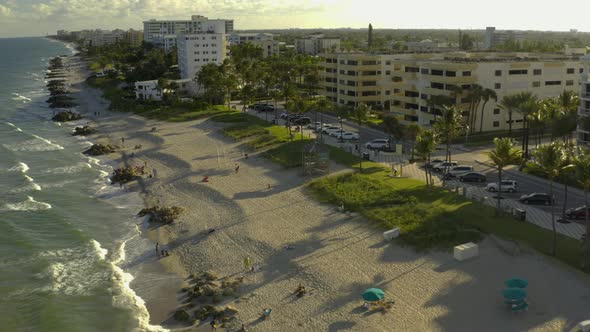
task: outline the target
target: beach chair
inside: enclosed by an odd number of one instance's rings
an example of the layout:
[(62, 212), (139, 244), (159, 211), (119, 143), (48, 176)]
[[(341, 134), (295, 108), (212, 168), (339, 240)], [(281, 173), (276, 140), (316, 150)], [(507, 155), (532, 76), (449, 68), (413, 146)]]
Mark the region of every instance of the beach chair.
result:
[(526, 301), (522, 301), (522, 302), (518, 304), (512, 305), (511, 310), (514, 313), (516, 313), (527, 310), (528, 306), (528, 304)]

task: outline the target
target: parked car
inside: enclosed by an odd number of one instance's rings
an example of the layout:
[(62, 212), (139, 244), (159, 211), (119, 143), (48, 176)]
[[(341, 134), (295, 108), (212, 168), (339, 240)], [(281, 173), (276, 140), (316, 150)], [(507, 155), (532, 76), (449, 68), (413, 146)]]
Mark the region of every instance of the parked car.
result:
[(462, 175), (473, 171), (473, 167), (468, 165), (457, 165), (459, 166), (451, 167), (448, 171), (449, 176), (454, 177)]
[(449, 169), (453, 167), (458, 166), (458, 164), (456, 161), (452, 161), (448, 162), (445, 161), (434, 165), (432, 168), (435, 172), (445, 172)]
[(293, 124), (296, 125), (301, 126), (309, 124), (313, 121), (310, 120), (312, 119), (308, 117), (301, 117), (293, 121)]
[(289, 114), (288, 118), (287, 118), (289, 122), (293, 123), (295, 121), (298, 119), (303, 117), (303, 115), (297, 114)]
[(359, 139), (359, 135), (355, 133), (347, 132), (345, 132), (340, 135), (337, 136), (338, 139), (347, 140), (357, 140)]
[(445, 162), (443, 161), (445, 160), (438, 159), (434, 159), (432, 160), (424, 166), (428, 167), (426, 168), (431, 168), (435, 165), (439, 163)]
[(551, 205), (553, 200), (552, 200), (550, 195), (546, 193), (532, 193), (530, 194), (521, 196), (519, 200), (521, 203), (526, 204), (536, 204)]
[(365, 144), (365, 147), (370, 150), (381, 150), (388, 149), (389, 147), (389, 139), (375, 139)]
[(342, 134), (346, 132), (345, 130), (339, 128), (337, 131), (333, 131), (329, 133), (329, 136), (334, 137), (338, 137)]
[(269, 106), (273, 107), (269, 104), (265, 103), (257, 103), (252, 105), (251, 104), (250, 108), (258, 112), (260, 112), (262, 108)]
[[(516, 181), (512, 180), (502, 180), (501, 184), (501, 188), (502, 192), (508, 192), (513, 193), (517, 191), (518, 191), (518, 186)], [(499, 190), (499, 186), (497, 182), (493, 182), (495, 183), (488, 183), (485, 189), (491, 192), (496, 192)]]
[(469, 172), (458, 176), (459, 181), (464, 182), (478, 182), (482, 183), (486, 181), (488, 179), (487, 178), (484, 174), (476, 172)]
[(587, 208), (585, 206), (581, 206), (575, 208), (567, 209), (565, 213), (566, 218), (569, 219), (585, 220), (586, 216), (586, 212)]
[(324, 127), (322, 131), (323, 134), (328, 134), (328, 135), (332, 132), (336, 131), (340, 131), (340, 127), (334, 126), (330, 126), (328, 127)]
[(272, 106), (270, 105), (266, 105), (261, 107), (256, 111), (261, 112), (274, 112), (275, 110), (276, 109)]
[(280, 114), (280, 118), (282, 119), (286, 119), (289, 115), (289, 113), (285, 112), (284, 112)]

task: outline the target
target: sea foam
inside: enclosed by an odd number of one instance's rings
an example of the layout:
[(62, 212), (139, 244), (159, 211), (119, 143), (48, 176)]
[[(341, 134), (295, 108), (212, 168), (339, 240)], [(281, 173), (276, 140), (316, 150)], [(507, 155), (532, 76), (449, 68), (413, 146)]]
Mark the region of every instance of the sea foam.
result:
[(44, 138), (36, 135), (31, 135), (35, 138), (28, 140), (24, 141), (14, 144), (3, 144), (4, 147), (12, 151), (52, 151), (65, 149), (63, 147)]
[(79, 172), (85, 169), (88, 169), (93, 167), (88, 163), (81, 162), (75, 165), (60, 167), (55, 168), (44, 171), (45, 173), (54, 174), (66, 174)]
[(49, 204), (44, 202), (35, 201), (33, 197), (27, 195), (27, 200), (17, 203), (7, 203), (3, 208), (4, 211), (35, 211), (51, 209), (53, 207)]
[(29, 167), (26, 163), (22, 162), (18, 162), (16, 165), (8, 169), (8, 171), (13, 172), (18, 172), (25, 173), (30, 169)]
[(6, 125), (7, 123), (7, 125), (12, 127), (15, 128), (15, 131), (23, 132), (21, 131), (23, 130), (12, 123), (10, 122), (5, 122)]

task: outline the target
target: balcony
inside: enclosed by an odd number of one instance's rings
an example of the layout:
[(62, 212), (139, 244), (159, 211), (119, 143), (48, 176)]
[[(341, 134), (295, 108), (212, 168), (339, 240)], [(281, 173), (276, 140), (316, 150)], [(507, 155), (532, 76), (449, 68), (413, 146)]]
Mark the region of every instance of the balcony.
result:
[(580, 93), (580, 97), (581, 99), (590, 100), (590, 92), (585, 92), (587, 93)]
[(398, 75), (404, 80), (416, 80), (417, 78), (417, 72), (399, 72)]
[(414, 97), (402, 95), (394, 94), (393, 98), (392, 99), (401, 101), (407, 103), (409, 103), (418, 104), (419, 100), (419, 97)]
[(423, 79), (428, 80), (433, 82), (449, 84), (465, 84), (476, 83), (477, 81), (477, 77), (475, 76), (457, 76), (453, 77), (447, 76), (432, 75), (426, 74), (422, 74), (421, 77)]
[(579, 107), (578, 112), (579, 115), (588, 116), (590, 116), (590, 108), (587, 108)]

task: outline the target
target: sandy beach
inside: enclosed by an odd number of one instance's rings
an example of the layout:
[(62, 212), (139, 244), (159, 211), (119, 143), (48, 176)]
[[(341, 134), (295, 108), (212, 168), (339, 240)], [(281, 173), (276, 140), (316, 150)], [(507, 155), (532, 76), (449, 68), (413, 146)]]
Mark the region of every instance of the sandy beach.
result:
[[(91, 139), (121, 146), (121, 137), (126, 138), (123, 150), (111, 156), (119, 165), (147, 165), (147, 170), (158, 175), (130, 185), (126, 189), (140, 192), (146, 205), (182, 206), (185, 210), (180, 219), (170, 226), (150, 227), (144, 235), (169, 248), (171, 255), (160, 259), (152, 252), (142, 269), (145, 273), (159, 276), (130, 284), (145, 301), (151, 317), (151, 324), (172, 328), (180, 327), (169, 317), (182, 306), (180, 288), (188, 275), (210, 270), (221, 276), (244, 276), (244, 282), (237, 297), (224, 302), (238, 308), (236, 328), (243, 324), (252, 331), (562, 331), (571, 329), (578, 322), (590, 318), (590, 278), (549, 258), (525, 249), (516, 254), (508, 252), (504, 241), (489, 237), (480, 244), (480, 257), (462, 262), (454, 261), (451, 251), (422, 253), (384, 241), (380, 232), (361, 217), (342, 214), (333, 207), (318, 203), (306, 194), (305, 183), (312, 179), (303, 177), (298, 169), (285, 170), (258, 155), (245, 150), (242, 143), (224, 137), (220, 132), (221, 125), (207, 120), (165, 124), (130, 114), (107, 112), (108, 103), (100, 97), (102, 93), (80, 83), (86, 72), (71, 75), (70, 80), (79, 91), (73, 93), (80, 104), (78, 108), (100, 132)], [(529, 311), (514, 315), (504, 305), (502, 295), (503, 281), (514, 276), (528, 279)], [(363, 309), (360, 293), (368, 287), (381, 287), (395, 304), (390, 312)], [(299, 299), (292, 293), (300, 283), (306, 286), (309, 293)], [(254, 272), (247, 272), (242, 261), (249, 256), (256, 268)], [(273, 308), (268, 320), (259, 319), (263, 308)], [(204, 330), (211, 330), (206, 321)], [(209, 182), (200, 182), (205, 176)]]

